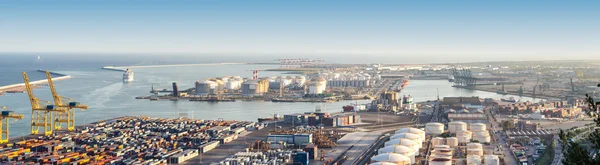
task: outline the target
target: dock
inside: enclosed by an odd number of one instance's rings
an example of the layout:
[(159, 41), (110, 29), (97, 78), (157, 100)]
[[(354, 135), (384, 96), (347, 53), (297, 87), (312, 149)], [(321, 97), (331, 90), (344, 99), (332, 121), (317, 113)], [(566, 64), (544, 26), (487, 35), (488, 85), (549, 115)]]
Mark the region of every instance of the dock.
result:
[[(16, 84), (8, 85), (4, 86), (0, 86), (0, 96), (1, 96), (5, 93), (22, 93), (26, 90), (25, 88), (25, 84), (23, 83), (20, 83)], [(60, 76), (58, 77), (54, 77), (52, 78), (54, 81), (63, 80), (71, 78), (71, 76), (69, 75), (64, 74), (55, 72), (49, 72), (52, 74)], [(31, 86), (32, 84), (34, 88), (40, 85), (46, 84), (48, 83), (47, 79), (42, 79), (44, 80), (39, 80), (30, 82)], [(36, 71), (40, 72), (45, 72), (45, 70), (40, 70), (42, 69)]]

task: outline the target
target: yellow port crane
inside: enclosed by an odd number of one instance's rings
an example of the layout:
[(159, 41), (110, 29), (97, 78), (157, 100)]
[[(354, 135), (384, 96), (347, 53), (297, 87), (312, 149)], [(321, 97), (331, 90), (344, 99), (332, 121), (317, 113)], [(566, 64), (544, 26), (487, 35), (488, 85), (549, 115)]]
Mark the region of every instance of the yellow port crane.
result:
[[(75, 129), (75, 114), (74, 109), (86, 110), (89, 107), (87, 105), (83, 105), (78, 102), (75, 102), (73, 99), (65, 97), (58, 95), (55, 89), (52, 79), (50, 71), (46, 71), (46, 74), (49, 86), (50, 87), (54, 102), (54, 104), (60, 108), (65, 110), (65, 111), (53, 113), (54, 121), (54, 130), (58, 130), (62, 129), (62, 125), (64, 122), (67, 126), (67, 130), (72, 131)], [(67, 105), (63, 104), (64, 100), (69, 100)]]
[(64, 111), (65, 110), (58, 109), (53, 105), (49, 104), (49, 102), (45, 102), (48, 104), (41, 104), (42, 101), (35, 97), (32, 90), (31, 84), (29, 83), (29, 79), (25, 71), (22, 74), (26, 88), (32, 108), (31, 129), (31, 134), (35, 135), (39, 133), (39, 129), (42, 128), (44, 135), (52, 135), (52, 117), (51, 113), (54, 112)]
[(23, 119), (24, 117), (24, 115), (20, 114), (15, 114), (6, 107), (4, 106), (0, 106), (1, 109), (2, 107), (2, 112), (0, 118), (0, 126), (1, 124), (0, 130), (1, 134), (0, 135), (0, 144), (3, 144), (8, 142), (9, 140), (9, 119), (16, 119), (14, 120)]

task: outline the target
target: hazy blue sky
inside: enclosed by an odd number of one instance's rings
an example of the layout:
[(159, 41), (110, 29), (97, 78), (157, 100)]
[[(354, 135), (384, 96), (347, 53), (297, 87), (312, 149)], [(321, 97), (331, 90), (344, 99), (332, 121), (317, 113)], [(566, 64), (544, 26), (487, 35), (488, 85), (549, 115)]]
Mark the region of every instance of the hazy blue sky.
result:
[(454, 55), (461, 57), (480, 55), (506, 55), (512, 57), (530, 55), (551, 57), (555, 59), (593, 57), (600, 57), (600, 1), (554, 1), (550, 0), (538, 1), (506, 0), (492, 2), (487, 0), (456, 1), (452, 0), (426, 1), (407, 0), (381, 1), (368, 0), (362, 1), (343, 0), (339, 1), (239, 0), (156, 1), (151, 0), (137, 1), (86, 1), (82, 0), (64, 1), (53, 1), (1, 0), (0, 5), (0, 51), (5, 52), (159, 52), (224, 53), (276, 53), (317, 54), (340, 53), (410, 55)]

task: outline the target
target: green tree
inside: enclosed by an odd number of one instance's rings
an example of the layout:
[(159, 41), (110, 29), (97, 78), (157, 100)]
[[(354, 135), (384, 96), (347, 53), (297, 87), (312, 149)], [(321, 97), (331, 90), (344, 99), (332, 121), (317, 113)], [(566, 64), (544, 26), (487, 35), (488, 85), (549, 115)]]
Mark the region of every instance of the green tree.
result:
[(513, 122), (507, 120), (503, 122), (502, 123), (502, 127), (504, 131), (512, 129), (515, 127)]
[[(584, 148), (579, 145), (578, 143), (574, 142), (570, 142), (563, 147), (564, 158), (562, 162), (566, 165), (581, 165), (596, 164), (600, 164), (600, 156), (593, 158), (589, 156), (589, 152)], [(596, 102), (592, 96), (586, 94), (586, 101), (588, 104), (588, 108), (586, 112), (589, 116), (594, 118), (594, 123), (595, 121), (596, 126), (600, 126), (600, 115), (598, 115), (598, 106), (600, 105), (600, 101)], [(595, 150), (600, 150), (600, 132), (598, 129), (594, 129), (587, 138), (592, 144), (591, 148)], [(564, 137), (569, 135), (565, 135), (561, 129), (561, 134), (558, 135), (561, 136), (561, 141), (566, 140)], [(597, 85), (600, 87), (600, 84)]]

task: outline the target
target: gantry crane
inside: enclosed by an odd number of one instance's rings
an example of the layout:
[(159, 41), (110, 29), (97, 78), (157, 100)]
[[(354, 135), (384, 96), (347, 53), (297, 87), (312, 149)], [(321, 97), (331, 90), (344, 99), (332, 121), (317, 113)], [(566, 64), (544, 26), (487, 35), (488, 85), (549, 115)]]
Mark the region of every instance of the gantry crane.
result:
[(16, 119), (14, 120), (23, 119), (24, 117), (24, 115), (20, 114), (15, 114), (6, 107), (2, 106), (0, 106), (0, 107), (3, 110), (0, 117), (0, 126), (1, 124), (0, 130), (1, 134), (0, 135), (0, 144), (3, 144), (8, 142), (9, 138), (9, 119)]
[[(72, 131), (75, 129), (75, 114), (74, 109), (78, 109), (83, 110), (88, 109), (88, 105), (82, 105), (78, 102), (75, 102), (73, 99), (65, 97), (58, 95), (55, 89), (52, 79), (50, 71), (46, 71), (46, 74), (49, 86), (53, 97), (54, 103), (59, 108), (64, 110), (66, 111), (58, 111), (54, 113), (53, 112), (54, 122), (54, 130), (58, 130), (62, 129), (62, 125), (64, 122), (67, 126), (67, 130)], [(69, 101), (68, 105), (63, 104), (64, 99), (65, 100), (69, 100)]]
[(57, 112), (64, 110), (58, 109), (55, 106), (48, 103), (46, 104), (41, 104), (42, 101), (35, 97), (32, 90), (31, 84), (29, 83), (29, 79), (25, 71), (22, 74), (26, 88), (32, 108), (31, 129), (31, 134), (35, 135), (39, 133), (39, 129), (42, 128), (45, 135), (52, 135), (52, 117), (51, 112)]

